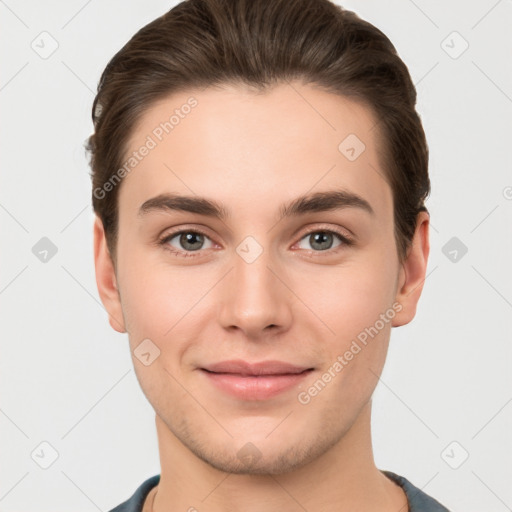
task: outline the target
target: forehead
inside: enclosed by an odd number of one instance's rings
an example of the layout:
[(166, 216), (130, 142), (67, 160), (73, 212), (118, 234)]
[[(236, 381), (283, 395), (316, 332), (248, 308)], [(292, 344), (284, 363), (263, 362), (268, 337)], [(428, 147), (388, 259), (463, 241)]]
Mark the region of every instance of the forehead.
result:
[(226, 203), (250, 215), (248, 199), (262, 211), (306, 193), (343, 187), (365, 198), (379, 215), (389, 215), (392, 208), (392, 197), (381, 166), (379, 133), (372, 111), (361, 102), (326, 92), (314, 86), (291, 82), (279, 85), (268, 91), (257, 93), (244, 87), (228, 86), (175, 93), (152, 105), (139, 120), (130, 137), (124, 161), (132, 160), (133, 166), (128, 166), (119, 195), (119, 211), (133, 216), (144, 201), (165, 192), (214, 198), (217, 202)]

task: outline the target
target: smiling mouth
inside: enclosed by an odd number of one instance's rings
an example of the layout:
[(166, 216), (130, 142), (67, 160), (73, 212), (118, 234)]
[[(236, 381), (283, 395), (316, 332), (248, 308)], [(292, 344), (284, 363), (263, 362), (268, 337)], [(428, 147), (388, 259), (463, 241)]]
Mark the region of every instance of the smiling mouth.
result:
[(224, 394), (237, 399), (246, 401), (251, 400), (268, 400), (300, 386), (306, 377), (316, 369), (305, 365), (299, 365), (279, 360), (268, 360), (251, 362), (240, 359), (232, 359), (218, 362), (199, 368), (209, 384)]
[(271, 360), (256, 362), (250, 362), (240, 359), (222, 361), (211, 364), (201, 369), (214, 373), (236, 374), (244, 376), (278, 375), (299, 374), (306, 370), (311, 369), (309, 366), (300, 366), (283, 361), (275, 360)]
[(200, 369), (212, 374), (225, 375), (234, 375), (242, 377), (256, 378), (267, 377), (275, 377), (291, 375), (300, 375), (306, 372), (309, 372), (313, 370), (313, 368), (306, 369), (299, 372), (292, 372), (270, 373), (260, 373), (256, 374), (244, 372), (240, 371), (241, 372), (224, 372), (212, 371), (204, 368)]

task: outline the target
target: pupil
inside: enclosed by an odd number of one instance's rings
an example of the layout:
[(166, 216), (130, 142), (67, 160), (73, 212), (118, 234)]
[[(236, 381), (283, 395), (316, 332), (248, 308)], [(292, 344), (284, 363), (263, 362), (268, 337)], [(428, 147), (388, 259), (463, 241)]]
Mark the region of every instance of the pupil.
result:
[[(319, 232), (312, 235), (314, 241), (312, 245), (315, 243), (319, 243), (320, 245), (331, 237), (332, 235), (328, 233), (323, 232)], [(325, 247), (320, 247), (320, 250), (325, 250), (330, 248), (332, 244), (332, 243)]]
[[(181, 238), (182, 246), (188, 249), (195, 250), (199, 249), (197, 247), (193, 247), (194, 243), (194, 242), (198, 242), (198, 238), (202, 237), (202, 235), (198, 233), (187, 233), (181, 236)], [(189, 245), (193, 245), (190, 248)]]

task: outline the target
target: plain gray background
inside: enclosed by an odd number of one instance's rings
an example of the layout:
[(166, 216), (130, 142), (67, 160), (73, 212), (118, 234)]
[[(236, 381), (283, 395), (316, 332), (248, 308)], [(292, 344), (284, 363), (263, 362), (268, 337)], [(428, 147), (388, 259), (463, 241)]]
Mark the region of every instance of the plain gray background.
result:
[[(0, 0), (2, 72), (0, 76), (1, 150), (0, 216), (2, 243), (0, 274), (1, 348), (0, 426), (1, 430), (0, 511), (106, 511), (128, 498), (145, 479), (160, 472), (153, 411), (140, 390), (131, 362), (127, 336), (112, 331), (96, 289), (93, 264), (91, 188), (83, 142), (92, 131), (91, 108), (99, 76), (109, 60), (138, 29), (171, 8), (177, 2), (120, 0), (26, 1)], [(393, 330), (387, 363), (373, 397), (373, 449), (378, 467), (399, 473), (455, 512), (500, 512), (512, 509), (512, 374), (512, 154), (512, 1), (349, 1), (341, 3), (378, 27), (392, 40), (410, 71), (418, 90), (418, 107), (429, 142), (432, 193), (426, 204), (431, 214), (431, 251), (428, 274), (416, 318), (411, 324)], [(41, 238), (47, 237), (58, 251), (44, 263), (37, 255)]]

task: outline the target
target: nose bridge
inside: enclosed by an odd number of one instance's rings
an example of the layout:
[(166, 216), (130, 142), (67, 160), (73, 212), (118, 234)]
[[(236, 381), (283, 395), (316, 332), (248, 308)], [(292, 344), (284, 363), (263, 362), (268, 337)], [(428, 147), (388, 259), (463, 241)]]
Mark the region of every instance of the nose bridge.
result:
[(286, 303), (287, 299), (286, 288), (275, 275), (275, 268), (279, 264), (273, 256), (272, 251), (258, 242), (254, 237), (248, 236), (237, 246), (233, 255), (233, 269), (223, 289), (221, 321), (224, 327), (236, 326), (245, 331), (247, 335), (256, 336), (268, 326), (272, 325), (283, 328), (290, 318), (289, 305)]

